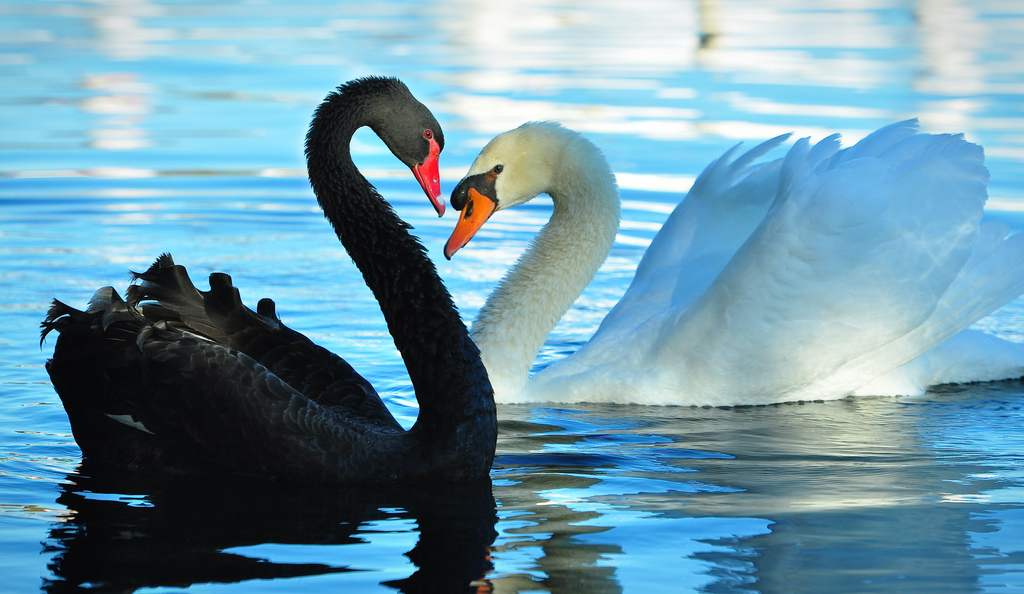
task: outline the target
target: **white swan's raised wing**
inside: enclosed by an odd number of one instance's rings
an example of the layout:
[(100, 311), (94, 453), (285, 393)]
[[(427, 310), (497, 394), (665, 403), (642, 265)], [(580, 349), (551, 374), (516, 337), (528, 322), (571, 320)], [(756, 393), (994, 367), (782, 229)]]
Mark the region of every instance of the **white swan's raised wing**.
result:
[(627, 292), (602, 323), (603, 331), (613, 331), (612, 326), (622, 323), (625, 331), (631, 330), (636, 321), (637, 311), (655, 309), (661, 311), (671, 307), (680, 307), (701, 293), (710, 285), (764, 217), (775, 198), (782, 159), (753, 166), (756, 160), (786, 140), (790, 135), (782, 135), (763, 143), (732, 161), (740, 145), (735, 146), (706, 168), (698, 177), (686, 197), (673, 211), (646, 251)]
[(1018, 238), (1005, 239), (1005, 229), (980, 224), (988, 176), (981, 149), (957, 136), (917, 135), (914, 121), (883, 128), (842, 152), (835, 136), (813, 145), (799, 140), (783, 161), (749, 168), (746, 156), (730, 165), (727, 155), (710, 166), (652, 244), (628, 293), (584, 349), (536, 375), (531, 399), (585, 400), (728, 405), (842, 397), (907, 363), (1024, 291), (1024, 243)]

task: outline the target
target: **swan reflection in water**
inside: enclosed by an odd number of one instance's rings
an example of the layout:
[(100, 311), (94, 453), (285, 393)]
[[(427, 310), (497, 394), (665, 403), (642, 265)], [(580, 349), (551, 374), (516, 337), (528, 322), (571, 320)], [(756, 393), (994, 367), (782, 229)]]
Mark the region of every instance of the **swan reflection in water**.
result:
[[(948, 386), (917, 398), (858, 398), (820, 403), (728, 408), (574, 405), (572, 409), (517, 405), (502, 405), (498, 453), (492, 475), (502, 518), (494, 548), (494, 591), (620, 592), (638, 584), (651, 584), (653, 591), (734, 591), (745, 587), (762, 592), (972, 592), (987, 579), (1014, 580), (1020, 540), (1014, 533), (1022, 504), (1018, 477), (1020, 448), (976, 438), (1021, 421), (1020, 382)], [(514, 571), (507, 562), (519, 560)]]
[(121, 592), (150, 587), (187, 587), (194, 584), (227, 583), (368, 571), (367, 559), (390, 569), (396, 564), (376, 554), (368, 555), (341, 546), (329, 551), (327, 563), (321, 551), (293, 563), (295, 555), (284, 555), (281, 561), (261, 557), (259, 545), (282, 547), (289, 545), (324, 546), (366, 544), (370, 527), (377, 522), (415, 523), (419, 541), (405, 555), (417, 568), (409, 577), (382, 583), (401, 592), (476, 592), (490, 568), (489, 550), (495, 538), (496, 510), (489, 480), (457, 485), (380, 488), (285, 484), (236, 477), (124, 475), (84, 463), (77, 472), (69, 475), (56, 502), (70, 509), (69, 520), (53, 525), (44, 546), (53, 556), (49, 564), (54, 577), (44, 581), (43, 591), (57, 592), (89, 586)]
[(1022, 443), (990, 436), (1010, 435), (1023, 418), (1020, 381), (939, 388), (919, 398), (861, 398), (801, 405), (723, 408), (578, 405), (568, 408), (504, 404), (492, 483), (454, 487), (359, 491), (348, 488), (296, 486), (213, 477), (171, 478), (102, 475), (87, 464), (69, 476), (57, 501), (71, 516), (67, 523), (54, 523), (45, 544), (53, 577), (43, 587), (54, 593), (79, 585), (101, 585), (113, 590), (307, 576), (320, 577), (277, 584), (285, 589), (375, 586), (379, 583), (399, 591), (617, 593), (641, 583), (672, 591), (724, 591), (748, 586), (766, 592), (864, 591), (869, 578), (875, 592), (976, 591), (985, 580), (1013, 580), (1017, 574), (1020, 540)]

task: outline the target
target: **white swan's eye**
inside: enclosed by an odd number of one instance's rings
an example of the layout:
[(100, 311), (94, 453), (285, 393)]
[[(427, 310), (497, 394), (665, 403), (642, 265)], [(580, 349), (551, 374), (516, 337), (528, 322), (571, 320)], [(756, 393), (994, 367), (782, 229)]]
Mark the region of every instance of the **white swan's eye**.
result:
[(498, 164), (494, 166), (493, 171), (496, 174), (500, 174), (503, 170), (503, 166), (502, 164)]
[(433, 134), (432, 130), (428, 129), (424, 131), (423, 136), (425, 139), (429, 140), (433, 138)]

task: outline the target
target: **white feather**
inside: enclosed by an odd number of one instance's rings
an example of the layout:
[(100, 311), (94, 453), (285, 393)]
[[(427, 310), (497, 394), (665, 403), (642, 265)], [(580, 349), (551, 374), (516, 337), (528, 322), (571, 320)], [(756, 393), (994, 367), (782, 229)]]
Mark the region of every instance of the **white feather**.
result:
[(981, 148), (953, 135), (924, 135), (912, 120), (883, 128), (844, 151), (835, 136), (813, 145), (800, 139), (783, 159), (756, 165), (751, 163), (785, 139), (772, 139), (734, 160), (735, 148), (708, 166), (649, 247), (626, 294), (584, 347), (527, 379), (529, 369), (545, 337), (607, 256), (616, 227), (618, 194), (604, 158), (580, 136), (557, 126), (527, 124), (487, 147), (476, 163), (513, 162), (509, 147), (518, 155), (559, 151), (559, 158), (545, 157), (542, 176), (534, 176), (531, 163), (504, 169), (502, 183), (517, 190), (515, 204), (546, 191), (555, 201), (555, 216), (481, 311), (472, 328), (500, 402), (587, 401), (699, 405), (737, 405), (845, 397), (852, 394), (916, 394), (933, 384), (1007, 379), (1024, 375), (1024, 347), (964, 329), (1024, 292), (1024, 239), (997, 224), (981, 224), (988, 179)]
[(123, 424), (152, 435), (153, 433), (140, 422), (135, 419), (130, 415), (121, 415), (107, 414), (108, 417)]

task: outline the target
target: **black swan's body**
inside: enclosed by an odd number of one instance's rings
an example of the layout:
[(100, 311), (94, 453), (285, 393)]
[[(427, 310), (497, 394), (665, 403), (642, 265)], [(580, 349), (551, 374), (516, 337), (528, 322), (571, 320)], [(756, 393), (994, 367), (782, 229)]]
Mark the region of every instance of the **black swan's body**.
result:
[(210, 292), (197, 291), (184, 270), (164, 254), (129, 289), (126, 303), (109, 287), (98, 290), (85, 313), (55, 301), (43, 326), (43, 335), (57, 329), (60, 335), (47, 369), (68, 414), (75, 437), (87, 458), (138, 468), (155, 468), (167, 471), (223, 470), (318, 482), (363, 483), (460, 481), (486, 477), (493, 460), (496, 438), (495, 407), (486, 372), (445, 287), (420, 243), (352, 163), (348, 148), (353, 132), (364, 124), (371, 127), (399, 159), (411, 167), (432, 201), (437, 198), (437, 156), (443, 146), (442, 131), (432, 115), (398, 80), (373, 77), (349, 82), (327, 97), (315, 113), (305, 143), (310, 181), (321, 207), (378, 300), (398, 350), (402, 353), (421, 409), (416, 424), (407, 432), (400, 427), (370, 384), (341, 359), (280, 323), (271, 300), (261, 300), (255, 312), (245, 307), (227, 275), (216, 273), (210, 276)]

